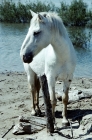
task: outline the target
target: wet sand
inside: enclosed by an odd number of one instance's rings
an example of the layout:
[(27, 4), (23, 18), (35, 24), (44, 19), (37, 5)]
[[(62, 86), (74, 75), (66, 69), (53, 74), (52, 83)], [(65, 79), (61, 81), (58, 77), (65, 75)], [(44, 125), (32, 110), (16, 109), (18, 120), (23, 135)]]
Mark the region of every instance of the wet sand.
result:
[[(2, 138), (2, 137), (5, 133), (13, 124), (14, 122), (16, 125), (18, 118), (18, 117), (22, 115), (26, 117), (30, 117), (31, 115), (31, 100), (27, 82), (27, 78), (25, 73), (13, 72), (1, 73), (0, 76), (0, 138)], [(92, 91), (92, 77), (90, 78), (74, 78), (70, 87), (70, 91), (79, 92), (78, 94), (80, 94), (82, 93), (78, 91), (81, 91), (90, 95), (90, 97), (81, 98), (80, 100), (76, 101), (70, 101), (68, 105), (68, 118), (71, 119), (76, 116), (77, 116), (80, 111), (81, 114), (87, 111), (88, 112), (90, 112), (87, 114), (92, 114), (92, 95), (91, 97)], [(59, 129), (60, 127), (59, 133), (54, 133), (51, 137), (49, 133), (48, 135), (46, 128), (45, 128), (37, 133), (32, 134), (28, 135), (29, 134), (23, 135), (17, 135), (12, 134), (12, 130), (3, 138), (5, 139), (22, 139), (31, 138), (35, 140), (35, 139), (42, 140), (42, 139), (47, 140), (54, 140), (52, 139), (59, 140), (64, 140), (68, 139), (67, 136), (70, 136), (71, 138), (71, 129), (69, 128), (62, 128), (62, 110), (63, 106), (61, 101), (57, 101), (56, 112), (56, 122)], [(74, 130), (74, 138), (79, 139), (85, 139), (92, 138), (92, 130), (89, 134), (83, 135), (78, 135), (76, 130), (79, 130), (78, 123), (78, 121), (75, 125)], [(62, 92), (62, 81), (56, 83), (56, 91)], [(40, 107), (43, 103), (43, 98), (40, 92), (40, 99), (39, 97), (40, 103)]]

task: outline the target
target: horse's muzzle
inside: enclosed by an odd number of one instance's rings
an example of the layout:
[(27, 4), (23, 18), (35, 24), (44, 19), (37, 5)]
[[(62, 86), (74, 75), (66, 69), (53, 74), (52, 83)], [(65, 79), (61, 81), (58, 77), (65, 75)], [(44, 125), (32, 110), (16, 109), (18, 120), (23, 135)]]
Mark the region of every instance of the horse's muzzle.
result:
[(28, 53), (30, 54), (23, 55), (23, 62), (26, 63), (31, 63), (33, 59), (33, 53)]

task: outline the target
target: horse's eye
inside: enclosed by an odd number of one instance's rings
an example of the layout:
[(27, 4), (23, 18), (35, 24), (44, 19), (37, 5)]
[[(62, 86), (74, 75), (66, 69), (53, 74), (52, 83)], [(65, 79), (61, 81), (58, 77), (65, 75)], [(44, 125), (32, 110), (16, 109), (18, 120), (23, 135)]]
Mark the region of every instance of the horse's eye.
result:
[(41, 32), (42, 31), (36, 31), (38, 32), (34, 32), (34, 36), (38, 36)]

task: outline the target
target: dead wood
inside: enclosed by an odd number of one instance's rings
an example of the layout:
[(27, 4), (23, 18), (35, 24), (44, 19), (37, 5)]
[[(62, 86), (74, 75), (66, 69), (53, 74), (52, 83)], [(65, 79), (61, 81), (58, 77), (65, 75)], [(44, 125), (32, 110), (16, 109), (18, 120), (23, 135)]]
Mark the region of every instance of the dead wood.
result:
[(6, 133), (1, 137), (3, 138), (7, 135), (5, 134), (9, 134), (7, 133), (16, 125), (12, 125), (7, 131), (8, 132), (4, 132)]
[(47, 119), (47, 130), (51, 133), (55, 132), (54, 131), (54, 126), (52, 112), (52, 107), (51, 106), (49, 93), (48, 88), (47, 80), (45, 75), (44, 75), (40, 77), (40, 81), (43, 95), (44, 99), (45, 108), (45, 112)]

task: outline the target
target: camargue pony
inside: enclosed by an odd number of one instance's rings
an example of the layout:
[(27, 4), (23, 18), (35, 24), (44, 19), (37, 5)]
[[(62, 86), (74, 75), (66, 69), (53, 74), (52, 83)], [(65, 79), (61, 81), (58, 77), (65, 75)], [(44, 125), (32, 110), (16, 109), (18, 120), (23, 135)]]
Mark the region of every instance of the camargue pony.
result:
[(23, 62), (24, 66), (26, 72), (31, 94), (32, 94), (32, 110), (31, 114), (35, 116), (36, 111), (40, 112), (39, 105), (39, 94), (40, 86), (39, 81), (37, 77), (41, 76), (41, 75), (45, 74), (47, 78), (48, 86), (50, 97), (52, 108), (52, 113), (54, 118), (55, 107), (56, 105), (55, 88), (55, 82), (59, 76), (63, 81), (63, 94), (61, 93), (63, 105), (62, 117), (63, 115), (62, 123), (66, 126), (68, 122), (67, 117), (67, 113), (68, 95), (69, 87), (73, 77), (73, 73), (75, 68), (76, 62), (76, 57), (74, 49), (70, 39), (63, 23), (60, 17), (57, 16), (57, 14), (48, 12), (35, 13), (31, 10), (32, 18), (29, 29), (20, 51), (20, 55), (24, 63)]

